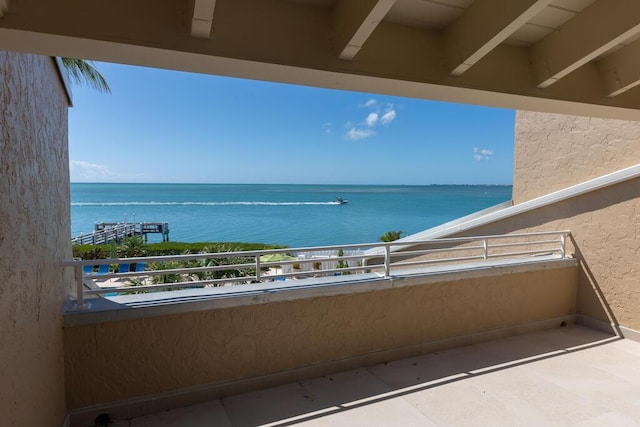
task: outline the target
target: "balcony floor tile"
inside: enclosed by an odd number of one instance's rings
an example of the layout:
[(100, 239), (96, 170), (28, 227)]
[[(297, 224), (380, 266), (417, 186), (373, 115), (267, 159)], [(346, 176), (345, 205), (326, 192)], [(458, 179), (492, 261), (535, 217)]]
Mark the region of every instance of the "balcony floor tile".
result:
[(640, 425), (640, 403), (636, 397), (640, 395), (640, 343), (617, 338), (585, 327), (571, 325), (563, 328), (531, 333), (428, 354), (266, 389), (233, 396), (203, 404), (138, 418), (117, 426), (143, 427), (206, 426), (284, 426), (297, 425), (320, 426), (487, 426), (538, 425), (613, 426)]

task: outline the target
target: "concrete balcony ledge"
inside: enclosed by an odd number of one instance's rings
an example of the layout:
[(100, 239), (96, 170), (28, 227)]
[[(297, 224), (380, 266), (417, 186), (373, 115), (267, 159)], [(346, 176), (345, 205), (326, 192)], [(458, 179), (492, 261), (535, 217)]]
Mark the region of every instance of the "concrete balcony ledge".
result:
[(578, 266), (575, 258), (562, 258), (556, 255), (525, 258), (495, 260), (442, 265), (393, 271), (389, 278), (380, 273), (371, 273), (301, 279), (263, 283), (206, 288), (198, 288), (92, 298), (87, 309), (77, 310), (73, 301), (68, 301), (65, 308), (64, 327), (70, 327), (79, 325), (123, 320), (260, 304), (374, 291), (493, 276)]
[(67, 399), (69, 409), (87, 414), (119, 408), (130, 415), (181, 406), (216, 397), (411, 356), (434, 350), (568, 324), (576, 314), (578, 268), (576, 259), (538, 257), (498, 262), (480, 262), (411, 270), (396, 270), (390, 278), (374, 274), (342, 276), (219, 288), (199, 289), (95, 299), (90, 310), (66, 313), (64, 332)]

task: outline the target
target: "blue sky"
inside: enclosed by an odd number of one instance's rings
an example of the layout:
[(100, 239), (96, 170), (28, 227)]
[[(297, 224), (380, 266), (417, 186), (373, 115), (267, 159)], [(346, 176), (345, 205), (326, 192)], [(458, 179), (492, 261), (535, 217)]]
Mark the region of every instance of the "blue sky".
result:
[(113, 94), (104, 94), (83, 86), (73, 86), (74, 107), (69, 110), (69, 146), (71, 182), (272, 183), (325, 184), (511, 184), (513, 172), (514, 111), (510, 110), (430, 101), (365, 93), (331, 90), (103, 63), (96, 63), (98, 68), (110, 85)]

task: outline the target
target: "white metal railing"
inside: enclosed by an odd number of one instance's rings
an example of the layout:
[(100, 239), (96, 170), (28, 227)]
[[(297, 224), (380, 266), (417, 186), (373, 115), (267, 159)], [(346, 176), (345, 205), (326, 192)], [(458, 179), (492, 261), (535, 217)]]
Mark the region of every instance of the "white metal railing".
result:
[[(309, 277), (340, 276), (345, 280), (356, 279), (358, 274), (377, 272), (389, 278), (393, 273), (400, 275), (403, 269), (427, 267), (432, 265), (547, 255), (554, 255), (563, 259), (566, 255), (566, 241), (570, 231), (543, 232), (433, 239), (421, 241), (412, 241), (409, 249), (406, 242), (375, 243), (249, 251), (210, 253), (149, 257), (67, 261), (65, 265), (75, 268), (77, 306), (83, 308), (86, 296), (113, 293), (135, 293), (160, 290), (253, 283)], [(151, 268), (144, 271), (108, 272), (101, 274), (83, 271), (87, 266), (94, 268), (101, 265), (129, 265), (142, 263)], [(137, 279), (138, 283), (129, 282), (122, 285), (108, 283), (110, 279)], [(263, 259), (266, 255), (281, 256), (280, 260), (267, 261)], [(404, 250), (394, 252), (390, 249), (395, 246), (402, 246)], [(372, 248), (382, 249), (381, 253), (363, 250)], [(304, 253), (304, 258), (296, 258), (298, 253)], [(166, 282), (168, 276), (172, 276), (172, 282)], [(311, 256), (314, 252), (322, 255)], [(341, 250), (344, 255), (338, 256)]]

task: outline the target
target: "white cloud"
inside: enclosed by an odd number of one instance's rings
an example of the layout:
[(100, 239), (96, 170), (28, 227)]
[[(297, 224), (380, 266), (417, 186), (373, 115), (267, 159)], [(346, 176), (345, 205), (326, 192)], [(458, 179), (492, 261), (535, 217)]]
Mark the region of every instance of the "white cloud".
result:
[(371, 127), (375, 126), (377, 122), (379, 117), (378, 113), (374, 112), (372, 112), (367, 116), (366, 121), (367, 126)]
[(333, 126), (333, 123), (329, 122), (328, 122), (324, 124), (323, 123), (323, 127), (325, 134), (330, 135), (331, 135)]
[(100, 181), (112, 177), (113, 175), (108, 166), (100, 164), (91, 163), (86, 161), (70, 160), (69, 164), (70, 166), (70, 179), (72, 182), (81, 181)]
[(394, 109), (390, 109), (390, 110), (384, 113), (381, 118), (380, 121), (383, 125), (387, 125), (394, 121), (397, 115), (396, 111)]
[(372, 108), (376, 107), (378, 103), (375, 99), (371, 98), (363, 104), (359, 105), (361, 106), (359, 107)]
[(494, 153), (493, 154), (493, 150), (489, 149), (485, 149), (485, 148), (481, 149), (477, 147), (473, 147), (473, 156), (474, 160), (479, 161), (483, 160), (488, 161)]
[(344, 137), (349, 140), (359, 140), (370, 137), (376, 134), (373, 129), (380, 125), (390, 125), (397, 117), (397, 113), (394, 104), (388, 103), (381, 103), (372, 98), (357, 106), (361, 108), (367, 108), (371, 110), (362, 121), (354, 122), (349, 121), (344, 124), (348, 130)]
[(350, 140), (358, 140), (366, 138), (371, 136), (375, 134), (374, 130), (363, 128), (365, 129), (352, 128), (346, 133), (346, 138)]

